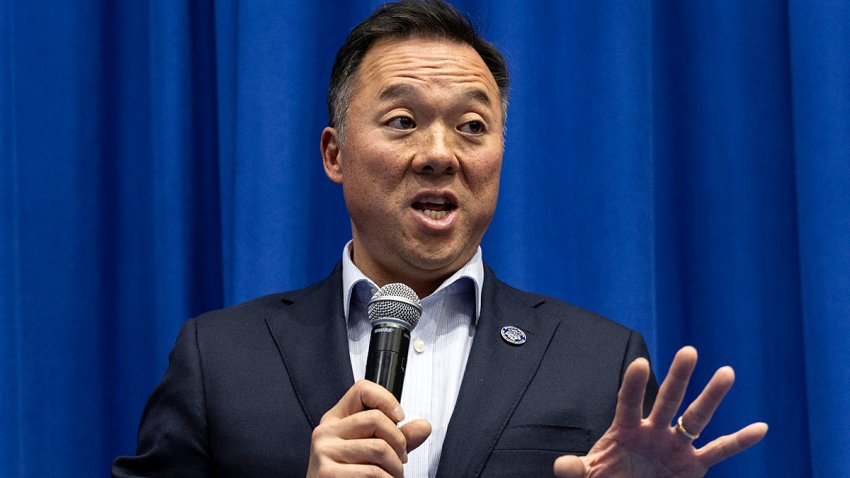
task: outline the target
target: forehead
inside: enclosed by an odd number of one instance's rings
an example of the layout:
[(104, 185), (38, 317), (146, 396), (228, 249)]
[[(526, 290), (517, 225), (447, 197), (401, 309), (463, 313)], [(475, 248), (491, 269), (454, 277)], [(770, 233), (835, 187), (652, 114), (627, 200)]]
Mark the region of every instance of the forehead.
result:
[(494, 107), (498, 105), (499, 97), (498, 87), (492, 74), (478, 53), (470, 45), (443, 39), (408, 38), (410, 39), (384, 39), (377, 42), (367, 51), (360, 66), (354, 94), (363, 93), (379, 94), (387, 89), (399, 84), (406, 84), (426, 88), (463, 88), (469, 90), (480, 90), (492, 102)]

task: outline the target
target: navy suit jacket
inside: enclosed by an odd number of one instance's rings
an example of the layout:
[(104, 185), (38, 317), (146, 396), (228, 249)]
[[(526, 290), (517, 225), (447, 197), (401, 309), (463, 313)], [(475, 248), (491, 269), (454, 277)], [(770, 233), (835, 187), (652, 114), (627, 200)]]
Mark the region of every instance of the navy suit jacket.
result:
[[(137, 456), (117, 458), (113, 465), (113, 476), (225, 476), (229, 477), (304, 476), (307, 468), (312, 429), (353, 383), (343, 311), (341, 268), (339, 264), (329, 278), (306, 289), (267, 296), (230, 308), (207, 313), (185, 323), (171, 352), (169, 368), (147, 403), (140, 426)], [(501, 283), (486, 266), (480, 315), (465, 374), (444, 442), (438, 477), (513, 476), (551, 476), (553, 462), (560, 454), (585, 454), (611, 423), (621, 378), (629, 362), (648, 353), (641, 335), (590, 312), (551, 298), (526, 293)], [(527, 342), (520, 346), (508, 344), (500, 337), (500, 327), (513, 324), (526, 332)], [(653, 376), (647, 392), (646, 410), (654, 398), (658, 387)]]

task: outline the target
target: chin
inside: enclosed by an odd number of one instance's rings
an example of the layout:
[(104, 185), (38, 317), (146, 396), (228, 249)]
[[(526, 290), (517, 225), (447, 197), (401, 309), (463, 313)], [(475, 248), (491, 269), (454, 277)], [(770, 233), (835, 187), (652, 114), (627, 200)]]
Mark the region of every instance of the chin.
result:
[(459, 258), (465, 257), (463, 253), (442, 250), (440, 251), (435, 251), (431, 254), (417, 254), (410, 262), (418, 269), (425, 271), (430, 271), (434, 272), (449, 269), (458, 268), (463, 265), (466, 261), (459, 263)]

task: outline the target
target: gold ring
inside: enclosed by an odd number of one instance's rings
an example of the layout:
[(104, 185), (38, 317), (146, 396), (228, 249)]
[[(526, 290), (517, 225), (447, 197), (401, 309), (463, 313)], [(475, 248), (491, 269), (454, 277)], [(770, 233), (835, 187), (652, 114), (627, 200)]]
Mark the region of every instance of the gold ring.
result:
[(687, 438), (691, 440), (695, 440), (700, 437), (699, 433), (695, 434), (690, 432), (686, 430), (682, 423), (683, 416), (680, 416), (677, 421), (677, 424), (675, 428), (677, 431)]

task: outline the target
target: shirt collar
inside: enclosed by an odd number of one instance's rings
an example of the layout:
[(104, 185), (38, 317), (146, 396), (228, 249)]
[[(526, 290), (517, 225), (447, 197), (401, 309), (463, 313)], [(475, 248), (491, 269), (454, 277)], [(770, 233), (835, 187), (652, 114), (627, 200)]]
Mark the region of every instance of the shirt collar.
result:
[[(432, 294), (436, 294), (462, 278), (469, 278), (474, 285), (476, 306), (474, 318), (476, 322), (480, 314), (482, 290), (484, 279), (484, 270), (480, 245), (472, 259), (442, 283)], [(373, 294), (378, 290), (378, 286), (370, 279), (364, 275), (360, 269), (354, 264), (351, 258), (351, 248), (354, 241), (349, 241), (344, 248), (342, 256), (343, 304), (346, 321), (348, 320), (351, 297), (355, 288), (359, 283), (364, 282), (368, 284)]]

